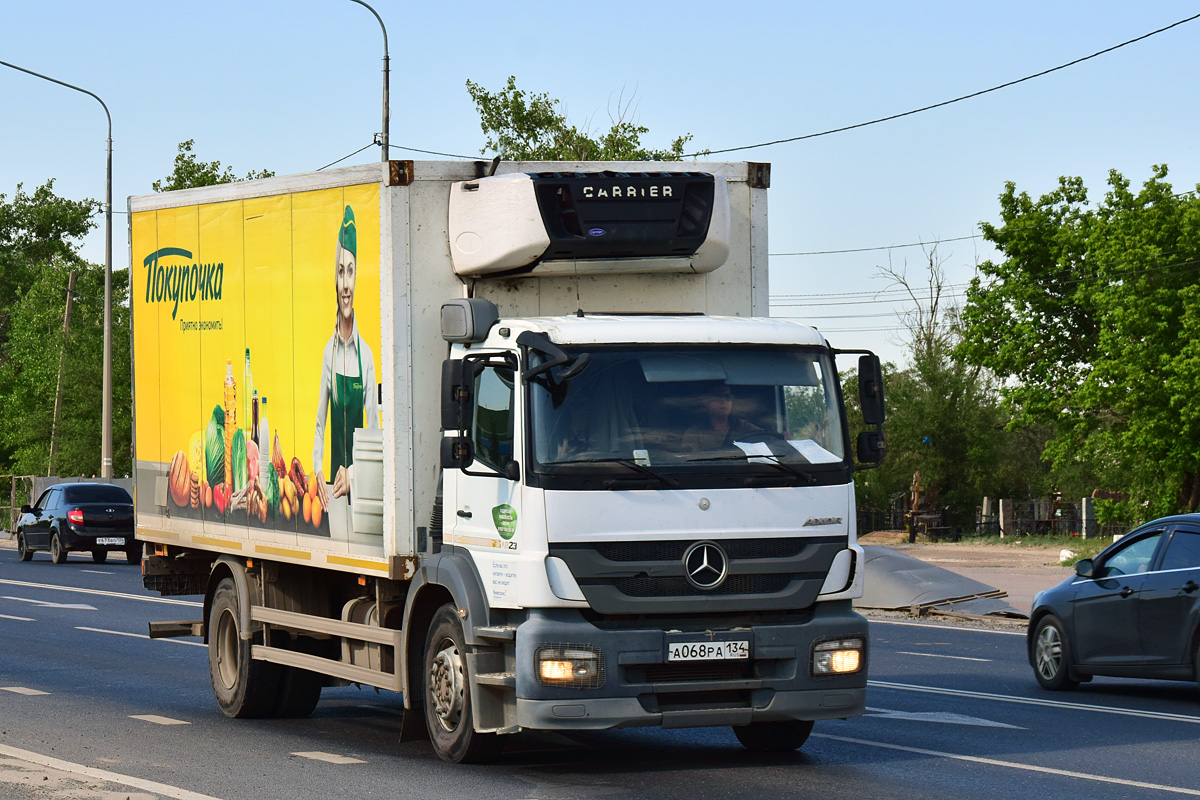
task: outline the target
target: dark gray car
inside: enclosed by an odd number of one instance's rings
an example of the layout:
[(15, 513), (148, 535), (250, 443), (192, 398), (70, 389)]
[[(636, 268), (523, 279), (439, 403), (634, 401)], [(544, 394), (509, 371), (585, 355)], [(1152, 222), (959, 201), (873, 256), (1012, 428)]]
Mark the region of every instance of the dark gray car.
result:
[(1050, 690), (1070, 689), (1096, 675), (1198, 681), (1197, 666), (1200, 661), (1200, 513), (1161, 518), (1139, 527), (1091, 559), (1078, 561), (1075, 576), (1035, 596), (1027, 636), (1028, 656), (1039, 684)]
[(110, 551), (123, 552), (130, 564), (140, 563), (141, 547), (134, 537), (133, 501), (128, 491), (116, 485), (96, 483), (71, 483), (55, 485), (44, 491), (33, 506), (24, 505), (17, 527), (18, 553), (21, 561), (28, 561), (37, 550), (49, 551), (53, 563), (63, 563), (70, 551), (89, 551), (95, 563), (104, 563)]

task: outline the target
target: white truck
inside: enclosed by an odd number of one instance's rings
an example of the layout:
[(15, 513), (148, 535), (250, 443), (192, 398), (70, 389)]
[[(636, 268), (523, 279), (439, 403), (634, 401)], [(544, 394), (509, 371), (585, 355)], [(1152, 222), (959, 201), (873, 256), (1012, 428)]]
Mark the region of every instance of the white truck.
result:
[(456, 762), (487, 760), (516, 731), (729, 725), (748, 749), (799, 748), (817, 720), (863, 713), (868, 653), (867, 623), (850, 606), (862, 591), (863, 554), (856, 542), (853, 472), (882, 460), (883, 385), (877, 357), (856, 350), (863, 421), (854, 459), (833, 347), (811, 326), (768, 318), (766, 198), (770, 165), (750, 163), (459, 163), (393, 162), (130, 198), (137, 538), (145, 543), (144, 585), (163, 594), (204, 596), (202, 620), (151, 624), (151, 636), (204, 636), (217, 703), (228, 716), (308, 716), (325, 686), (359, 684), (403, 693), (402, 740), (427, 735), (440, 758)]

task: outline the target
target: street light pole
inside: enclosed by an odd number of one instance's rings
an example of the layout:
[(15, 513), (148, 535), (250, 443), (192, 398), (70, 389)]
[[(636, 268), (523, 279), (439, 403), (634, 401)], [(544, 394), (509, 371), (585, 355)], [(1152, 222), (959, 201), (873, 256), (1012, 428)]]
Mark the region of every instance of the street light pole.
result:
[(88, 95), (100, 103), (105, 112), (108, 122), (105, 207), (106, 215), (106, 232), (103, 367), (102, 432), (101, 477), (109, 480), (112, 476), (112, 299), (111, 293), (112, 269), (112, 132), (111, 115), (105, 103), (94, 93), (82, 88), (1, 60), (0, 64)]
[(389, 160), (389, 133), (390, 111), (389, 90), (390, 62), (386, 28), (380, 16), (372, 7), (362, 0), (350, 0), (365, 7), (375, 16), (381, 27), (384, 39), (383, 94), (383, 103), (381, 145), (381, 161), (385, 162)]

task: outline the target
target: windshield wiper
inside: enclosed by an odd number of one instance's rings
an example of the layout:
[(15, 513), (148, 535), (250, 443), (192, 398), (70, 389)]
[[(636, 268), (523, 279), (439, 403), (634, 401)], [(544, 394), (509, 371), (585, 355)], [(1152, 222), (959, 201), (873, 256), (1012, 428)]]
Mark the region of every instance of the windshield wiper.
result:
[[(677, 487), (679, 483), (657, 472), (629, 457), (600, 457), (596, 458), (571, 459), (545, 462), (541, 462), (543, 466), (557, 466), (588, 463), (613, 463), (621, 465), (641, 473), (670, 488)], [(612, 481), (606, 481), (605, 485), (611, 489)]]
[(766, 460), (760, 463), (765, 463), (803, 479), (810, 485), (817, 484), (817, 479), (810, 472), (800, 469), (782, 460), (782, 457), (773, 453), (753, 454), (741, 454), (732, 455), (705, 456), (683, 459), (688, 462), (711, 461), (735, 461), (748, 462), (752, 459), (760, 458)]

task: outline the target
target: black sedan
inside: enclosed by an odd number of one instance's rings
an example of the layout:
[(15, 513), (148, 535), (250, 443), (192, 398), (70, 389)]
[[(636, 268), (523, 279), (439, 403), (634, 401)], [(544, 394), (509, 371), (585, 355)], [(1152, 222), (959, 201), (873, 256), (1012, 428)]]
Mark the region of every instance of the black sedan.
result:
[(104, 563), (111, 551), (123, 552), (129, 564), (140, 563), (141, 547), (134, 537), (133, 500), (126, 490), (116, 485), (96, 483), (70, 483), (56, 485), (45, 490), (33, 506), (23, 505), (17, 527), (18, 554), (21, 561), (29, 561), (35, 551), (49, 551), (52, 562), (62, 564), (70, 551), (89, 551), (95, 563)]
[(1071, 689), (1097, 675), (1121, 677), (1200, 680), (1196, 665), (1200, 664), (1200, 513), (1162, 518), (1139, 527), (1101, 552), (1096, 558), (1078, 561), (1075, 576), (1035, 596), (1027, 637), (1028, 656), (1039, 684), (1050, 690)]

